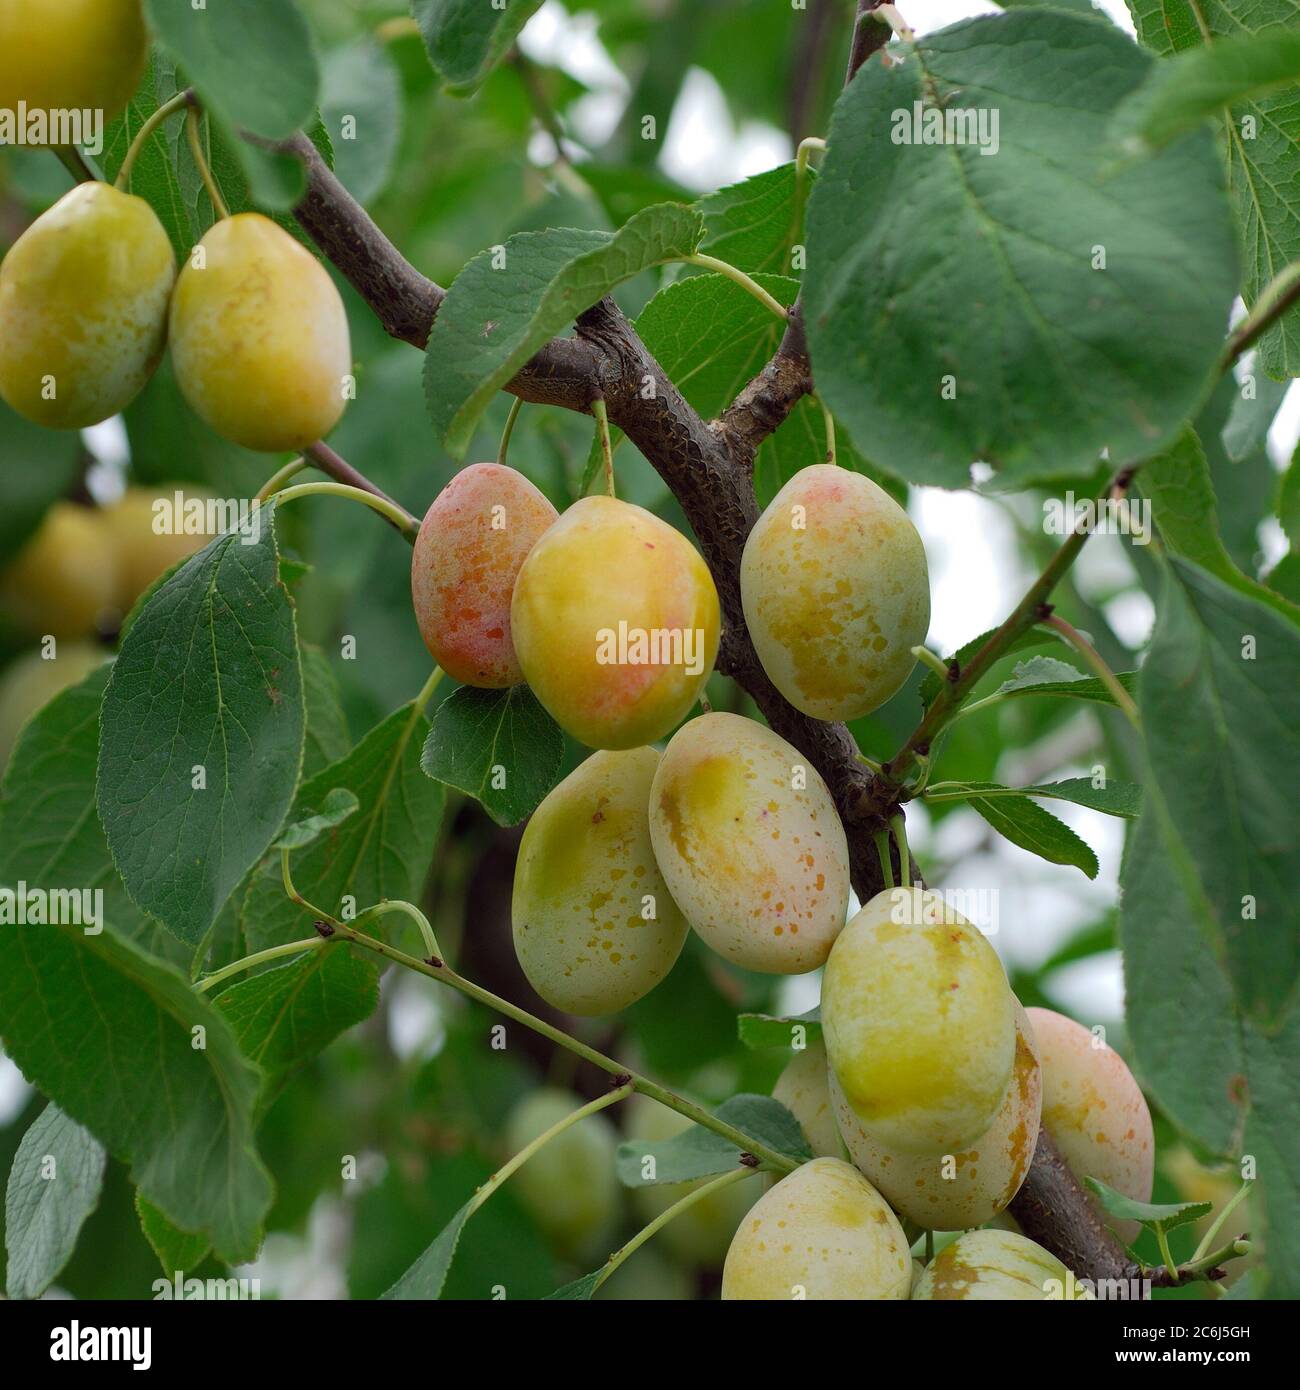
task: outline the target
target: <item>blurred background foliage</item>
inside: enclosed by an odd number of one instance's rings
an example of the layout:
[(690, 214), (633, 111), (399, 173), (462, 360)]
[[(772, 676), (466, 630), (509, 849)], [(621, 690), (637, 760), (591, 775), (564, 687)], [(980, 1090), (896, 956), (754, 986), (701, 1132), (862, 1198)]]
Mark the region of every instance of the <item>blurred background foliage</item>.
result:
[[(323, 119), (339, 175), (413, 264), (445, 286), (472, 255), (518, 231), (558, 224), (613, 229), (642, 207), (732, 182), (789, 160), (800, 137), (823, 132), (843, 75), (851, 0), (808, 0), (808, 15), (775, 0), (551, 0), (471, 101), (441, 91), (404, 4), (374, 0), (302, 0), (323, 56)], [(595, 1097), (605, 1078), (515, 1027), (493, 1048), (494, 1017), (420, 979), (388, 977), (379, 1011), (294, 1076), (267, 1114), (258, 1140), (279, 1191), (257, 1268), (265, 1296), (377, 1296), (398, 1276), (506, 1153), (503, 1135), (512, 1108), (541, 1083)], [(1103, 872), (1093, 883), (1006, 844), (970, 809), (955, 801), (909, 812), (911, 840), (931, 885), (995, 890), (997, 945), (1022, 1002), (1061, 1008), (1125, 1048), (1114, 908), (1124, 823), (1057, 802), (1053, 809), (1098, 850)], [(183, 404), (166, 363), (123, 417), (79, 436), (41, 432), (0, 405), (0, 559), (7, 566), (36, 540), (57, 499), (99, 509), (131, 486), (159, 493), (200, 486), (224, 497), (251, 497), (279, 463), (219, 439)], [(421, 687), (430, 665), (409, 607), (409, 550), (380, 522), (326, 497), (301, 503), (280, 518), (282, 544), (301, 563), (294, 589), (302, 635), (326, 655), (352, 743)], [(691, 940), (671, 978), (622, 1017), (565, 1026), (708, 1103), (742, 1090), (768, 1092), (789, 1053), (748, 1051), (736, 1041), (737, 1011), (802, 1012), (817, 1000), (815, 983), (745, 974)], [(964, 495), (914, 488), (909, 503), (927, 544), (935, 588), (931, 647), (945, 654), (997, 621), (1058, 541), (1042, 527), (1044, 492), (1001, 496), (987, 483)], [(421, 354), (390, 340), (344, 282), (360, 392), (329, 442), (418, 516), (456, 470), (425, 421)], [(445, 951), (467, 975), (551, 1018), (519, 973), (509, 937), (510, 881), (519, 832), (496, 827), (473, 802), (451, 796), (423, 900)], [(1021, 783), (1106, 769), (1109, 776), (1139, 781), (1127, 725), (1117, 716), (1074, 701), (1042, 699), (997, 703), (959, 721), (944, 744), (936, 777)], [(1274, 513), (1279, 464), (1293, 442), (1295, 412), (1270, 383), (1248, 404), (1225, 382), (1203, 416), (1228, 549), (1250, 575), (1266, 571), (1287, 549)], [(448, 1296), (539, 1296), (582, 1271), (509, 1188), (484, 1209), (453, 1265)], [(1150, 629), (1154, 577), (1140, 547), (1106, 536), (1093, 542), (1058, 594), (1060, 612), (1090, 635), (1114, 670), (1133, 670)], [(58, 1287), (75, 1296), (146, 1296), (161, 1266), (143, 1236), (123, 1169), (111, 1162), (102, 1198)], [(561, 509), (577, 496), (591, 445), (592, 423), (572, 413), (525, 407), (509, 456)], [(49, 154), (0, 150), (0, 250), (69, 186), (69, 176)], [(716, 1295), (719, 1271), (656, 1242), (633, 1258), (601, 1297)], [(1157, 1113), (1157, 1202), (1231, 1193), (1236, 1183), (1201, 1162)], [(22, 710), (13, 679), (32, 643), (9, 600), (0, 609), (0, 758)], [(903, 691), (852, 730), (871, 757), (887, 758), (917, 721), (919, 669)], [(661, 480), (629, 444), (617, 453), (620, 493), (690, 530)], [(0, 1077), (0, 1172), (42, 1104), (8, 1063)], [(500, 397), (468, 457), (493, 458), (510, 401)], [(88, 639), (110, 652), (122, 616), (107, 593)], [(708, 691), (715, 708), (754, 712), (740, 691), (716, 675)], [(636, 314), (659, 286), (647, 275), (620, 290), (623, 308)], [(642, 1224), (623, 1197), (609, 1231), (614, 1243)], [(1190, 1255), (1197, 1228), (1173, 1232), (1174, 1257)], [(950, 6), (918, 28), (948, 21), (975, 7)], [(1011, 672), (1012, 656), (986, 679), (990, 691)], [(642, 116), (655, 117), (657, 139), (643, 139)], [(345, 117), (356, 117), (356, 140), (340, 138)], [(343, 1155), (356, 1160), (356, 1180), (343, 1180)], [(566, 771), (584, 755), (569, 744)]]

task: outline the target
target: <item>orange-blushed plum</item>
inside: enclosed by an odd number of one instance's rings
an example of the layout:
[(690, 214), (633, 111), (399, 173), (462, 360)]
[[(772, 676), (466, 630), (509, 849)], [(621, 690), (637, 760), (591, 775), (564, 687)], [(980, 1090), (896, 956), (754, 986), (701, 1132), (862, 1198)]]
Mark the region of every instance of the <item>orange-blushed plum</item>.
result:
[(772, 1097), (784, 1105), (795, 1116), (814, 1156), (843, 1158), (846, 1154), (846, 1148), (838, 1127), (829, 1084), (829, 1068), (824, 1043), (819, 1039), (814, 1039), (796, 1053), (782, 1071), (773, 1089)]
[(712, 672), (720, 635), (720, 610), (715, 586), (705, 563), (684, 536), (643, 508), (602, 495), (580, 499), (537, 541), (520, 570), (511, 604), (513, 643), (526, 679), (541, 703), (575, 739), (593, 748), (634, 748), (665, 736), (688, 714)]
[(909, 1298), (912, 1270), (908, 1244), (901, 1225), (881, 1195), (854, 1167), (836, 1158), (819, 1158), (800, 1166), (759, 1199), (741, 1223), (725, 1260), (722, 1290), (723, 1300), (901, 1300)]
[(915, 887), (882, 891), (862, 908), (836, 940), (822, 981), (822, 1030), (831, 1064), (844, 1095), (877, 1142), (893, 1150), (920, 1155), (951, 1154), (970, 1148), (993, 1122), (1004, 1100), (1017, 1052), (1014, 1001), (1002, 964), (983, 935), (935, 893)]
[(493, 690), (517, 685), (524, 679), (511, 638), (510, 605), (517, 575), (530, 549), (559, 516), (547, 498), (522, 474), (495, 461), (473, 464), (456, 474), (430, 505), (415, 540), (411, 574), (413, 606), (422, 637), (436, 663), (458, 682)]
[(594, 753), (547, 795), (526, 826), (516, 865), (512, 906), (513, 937), (520, 966), (538, 994), (555, 1008), (589, 1017), (621, 1010), (646, 994), (669, 973), (681, 950), (688, 928), (658, 869), (652, 847), (648, 819), (649, 790), (661, 756), (653, 747)]
[(734, 714), (714, 712), (690, 720), (671, 739), (654, 779), (650, 801), (650, 825), (656, 858), (673, 897), (694, 929), (714, 951), (741, 967), (769, 973), (796, 974), (821, 966), (847, 917), (850, 869), (845, 833), (826, 785), (805, 757), (768, 727)]
[[(739, 1224), (762, 1192), (760, 1177), (729, 1184), (702, 1196), (665, 1226), (654, 1238), (679, 1260), (699, 1268), (716, 1269), (722, 1265)], [(620, 1107), (625, 1121), (626, 1135), (640, 1161), (647, 1153), (643, 1146), (668, 1141), (691, 1127), (692, 1121), (643, 1094), (634, 1095)], [(643, 1185), (631, 1189), (632, 1202), (639, 1220), (647, 1225), (687, 1195), (711, 1182), (709, 1177), (692, 1181)]]
[(1048, 1251), (1022, 1235), (1000, 1230), (978, 1230), (965, 1233), (939, 1251), (923, 1272), (911, 1297), (926, 1301), (1086, 1301), (1094, 1297), (1086, 1285), (1080, 1286), (1066, 1266)]
[(748, 630), (765, 671), (786, 699), (803, 713), (826, 721), (858, 718), (878, 708), (901, 687), (916, 663), (910, 648), (924, 642), (931, 612), (927, 562), (920, 536), (904, 509), (870, 479), (834, 465), (814, 465), (800, 471), (783, 487), (757, 521), (745, 545), (741, 568), (741, 595)]
[[(151, 584), (168, 570), (206, 546), (217, 532), (207, 530), (207, 504), (214, 494), (186, 481), (128, 488), (121, 498), (103, 509), (103, 524), (116, 549), (119, 575), (118, 608), (124, 616)], [(178, 510), (174, 502), (179, 493), (184, 505)]]
[(37, 530), (0, 575), (0, 605), (19, 628), (36, 637), (79, 638), (92, 636), (102, 627), (109, 627), (116, 618), (120, 580), (117, 550), (105, 529), (102, 511), (60, 500), (49, 509)]
[[(16, 113), (22, 101), (31, 113), (97, 109), (108, 122), (125, 106), (141, 78), (149, 50), (140, 0), (0, 0), (0, 108)], [(55, 138), (37, 140), (29, 129), (25, 135), (26, 143), (66, 143)]]
[(189, 405), (217, 432), (243, 447), (266, 452), (299, 450), (327, 435), (343, 414), (351, 370), (350, 337), (344, 306), (334, 283), (316, 258), (273, 221), (259, 213), (241, 213), (215, 222), (180, 271), (170, 309), (170, 341), (177, 382)]
[(83, 182), (66, 194), (23, 232), (0, 264), (0, 395), (20, 415), (47, 428), (76, 429), (98, 423), (121, 411), (145, 385), (161, 357), (165, 341), (169, 299), (177, 275), (173, 250), (158, 218), (147, 202), (102, 182)]
[[(1154, 1142), (1151, 1115), (1141, 1090), (1122, 1057), (1082, 1025), (1054, 1011), (1036, 1007), (1028, 1010), (1040, 1047), (1043, 1075), (1042, 1122), (1078, 1180), (1091, 1176), (1140, 1203), (1151, 1201), (1154, 1167)], [(1126, 1243), (1136, 1238), (1140, 1225), (1100, 1213)]]
[(1016, 1000), (1016, 1057), (1001, 1107), (990, 1127), (968, 1148), (951, 1154), (919, 1155), (890, 1148), (876, 1140), (865, 1123), (850, 1106), (833, 1074), (828, 1075), (834, 1115), (854, 1163), (874, 1184), (898, 1214), (929, 1230), (964, 1230), (985, 1224), (1004, 1210), (1017, 1193), (1032, 1161), (1040, 1119), (1041, 1075), (1032, 1028), (1021, 1005)]
[(103, 647), (87, 642), (66, 641), (57, 643), (49, 656), (40, 650), (23, 653), (0, 674), (0, 773), (4, 769), (25, 723), (63, 690), (78, 682), (108, 659), (109, 654)]

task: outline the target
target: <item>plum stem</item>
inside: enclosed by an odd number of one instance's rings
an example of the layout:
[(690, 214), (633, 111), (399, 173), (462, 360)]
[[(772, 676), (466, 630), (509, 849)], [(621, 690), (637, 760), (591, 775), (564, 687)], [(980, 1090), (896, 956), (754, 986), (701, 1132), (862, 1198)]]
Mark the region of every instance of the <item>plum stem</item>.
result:
[(329, 495), (343, 497), (362, 503), (390, 521), (400, 532), (413, 534), (418, 528), (418, 524), (409, 514), (392, 502), (363, 489), (330, 480), (302, 483), (291, 486), (274, 495), (279, 505), (302, 497), (318, 495)]
[(485, 1180), (475, 1192), (469, 1203), (466, 1218), (478, 1210), (503, 1183), (549, 1142), (582, 1120), (627, 1098), (633, 1093), (633, 1084), (627, 1083), (582, 1106), (562, 1118), (530, 1142)]
[(1076, 651), (1080, 654), (1106, 687), (1125, 716), (1135, 729), (1141, 732), (1141, 722), (1137, 705), (1116, 675), (1096, 650), (1078, 630), (1058, 615), (1053, 614), (1044, 620), (1043, 625), (1052, 628)]
[(681, 258), (685, 263), (723, 275), (739, 285), (783, 321), (788, 319), (789, 311), (766, 290), (742, 270), (721, 259), (701, 253)]
[(188, 88), (161, 105), (144, 121), (127, 150), (113, 184), (119, 190), (125, 189), (135, 162), (150, 137), (164, 121), (177, 112), (194, 104), (195, 96), (193, 88)]
[(202, 146), (201, 127), (199, 109), (196, 105), (190, 105), (187, 112), (186, 123), (186, 133), (191, 152), (215, 211), (220, 219), (229, 218), (230, 213), (211, 170)]
[(509, 444), (521, 408), (523, 404), (522, 398), (516, 397), (513, 401), (502, 434), (498, 452), (497, 461), (499, 465), (505, 466)]
[(615, 480), (613, 462), (613, 454), (606, 401), (601, 397), (596, 397), (591, 404), (592, 413), (596, 420), (603, 461), (606, 490), (609, 497), (616, 498)]

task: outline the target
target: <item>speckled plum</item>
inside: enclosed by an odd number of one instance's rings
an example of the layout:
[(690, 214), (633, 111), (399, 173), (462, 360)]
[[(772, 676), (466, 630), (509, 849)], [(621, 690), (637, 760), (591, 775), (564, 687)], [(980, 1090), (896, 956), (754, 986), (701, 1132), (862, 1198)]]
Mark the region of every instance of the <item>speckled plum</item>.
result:
[(0, 396), (23, 417), (48, 428), (77, 429), (99, 423), (124, 409), (144, 387), (162, 355), (166, 333), (169, 300), (176, 277), (175, 257), (163, 226), (148, 203), (102, 182), (85, 182), (72, 189), (25, 230), (0, 264)]
[(878, 894), (852, 920), (834, 944), (822, 983), (822, 1024), (830, 1062), (846, 1097), (878, 1142), (893, 1150), (926, 1156), (966, 1150), (989, 1128), (1002, 1105), (1015, 1059), (1016, 1034), (1013, 998), (1001, 963), (983, 935), (934, 892), (901, 887)]
[(587, 759), (547, 795), (530, 820), (524, 834), (516, 866), (512, 908), (513, 932), (518, 960), (533, 987), (551, 1005), (569, 1013), (590, 1016), (618, 1011), (645, 995), (668, 974), (680, 953), (688, 928), (655, 862), (648, 822), (649, 791), (661, 755), (652, 747), (597, 753)]
[(776, 733), (752, 720), (720, 711), (692, 719), (670, 740), (651, 792), (650, 823), (656, 857), (674, 898), (695, 930), (719, 954), (743, 967), (768, 973), (801, 974), (822, 965), (848, 914), (849, 864), (846, 837), (827, 787), (809, 761)]
[(1001, 1106), (991, 1125), (969, 1148), (950, 1154), (922, 1155), (892, 1149), (878, 1141), (848, 1103), (833, 1073), (828, 1076), (833, 1112), (854, 1163), (869, 1178), (900, 1215), (929, 1230), (964, 1230), (985, 1224), (1003, 1211), (1019, 1190), (1032, 1159), (1040, 1122), (1041, 1076), (1031, 1024), (1016, 1001), (1016, 1058)]
[(179, 274), (171, 304), (170, 341), (177, 382), (189, 405), (220, 435), (250, 449), (267, 452), (299, 450), (327, 435), (343, 414), (351, 365), (350, 337), (344, 305), (334, 283), (316, 258), (277, 224), (259, 213), (243, 213), (215, 222), (200, 242), (201, 262), (192, 255)]
[[(1136, 1201), (1147, 1202), (1151, 1200), (1154, 1166), (1154, 1141), (1151, 1115), (1141, 1090), (1122, 1057), (1082, 1025), (1054, 1011), (1036, 1007), (1028, 1010), (1040, 1047), (1043, 1075), (1042, 1122), (1077, 1178), (1093, 1177)], [(1122, 1239), (1130, 1243), (1138, 1234), (1139, 1224), (1102, 1215)]]
[(540, 538), (520, 568), (510, 613), (515, 650), (527, 681), (541, 703), (575, 739), (593, 748), (634, 748), (665, 736), (689, 713), (714, 667), (720, 632), (720, 608), (709, 568), (684, 536), (643, 508), (604, 495), (580, 499)]
[(978, 1230), (965, 1233), (939, 1251), (923, 1273), (911, 1297), (926, 1301), (1055, 1301), (1091, 1299), (1090, 1292), (1075, 1282), (1066, 1266), (1041, 1246), (1021, 1235), (1001, 1230)]
[(855, 719), (876, 709), (900, 688), (916, 662), (910, 649), (925, 640), (931, 612), (926, 557), (920, 536), (906, 512), (888, 494), (864, 476), (833, 465), (814, 465), (799, 472), (781, 489), (752, 529), (741, 560), (741, 595), (748, 630), (765, 671), (786, 699), (800, 711), (823, 720)]
[(549, 501), (522, 473), (492, 461), (463, 468), (429, 506), (415, 541), (411, 574), (413, 605), (422, 638), (437, 664), (458, 682), (495, 690), (519, 684), (524, 678), (511, 637), (510, 606), (517, 575), (531, 548), (559, 515)]
[(900, 1223), (880, 1194), (854, 1167), (836, 1158), (820, 1158), (803, 1165), (781, 1180), (754, 1205), (736, 1232), (724, 1264), (722, 1294), (723, 1300), (901, 1300), (909, 1298), (912, 1271), (908, 1244)]

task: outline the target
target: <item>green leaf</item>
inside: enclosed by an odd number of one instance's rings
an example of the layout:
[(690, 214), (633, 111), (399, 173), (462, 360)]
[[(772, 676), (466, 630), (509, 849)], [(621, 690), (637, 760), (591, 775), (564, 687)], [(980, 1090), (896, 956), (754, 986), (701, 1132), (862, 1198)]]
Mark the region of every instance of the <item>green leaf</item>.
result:
[[(330, 913), (341, 913), (349, 896), (359, 911), (385, 898), (412, 901), (419, 897), (443, 811), (444, 792), (419, 771), (419, 749), (428, 725), (413, 703), (398, 709), (370, 731), (345, 758), (326, 768), (301, 786), (290, 815), (297, 821), (317, 815), (336, 788), (347, 788), (360, 802), (360, 810), (327, 835), (293, 857), (292, 872), (296, 888), (309, 901)], [(311, 931), (312, 916), (284, 895), (278, 854), (252, 877), (241, 915), (250, 952), (304, 937)]]
[(791, 1048), (799, 1037), (806, 1043), (818, 1040), (822, 1033), (819, 1005), (805, 1014), (794, 1016), (775, 1016), (758, 1013), (742, 1013), (737, 1018), (739, 1040), (746, 1047), (754, 1050), (777, 1047)]
[(473, 1198), (455, 1213), (455, 1215), (418, 1259), (382, 1297), (386, 1300), (435, 1300), (440, 1297), (464, 1227), (472, 1212)]
[(0, 478), (0, 556), (13, 557), (37, 529), (50, 505), (68, 492), (77, 476), (80, 459), (80, 438), (76, 432), (48, 430), (30, 423), (0, 401), (0, 457), (10, 462)]
[(289, 1073), (329, 1045), (337, 1036), (369, 1017), (377, 1006), (379, 973), (374, 964), (353, 954), (353, 947), (333, 944), (307, 952), (291, 963), (266, 970), (226, 988), (217, 998), (217, 1007), (226, 1015), (243, 1052), (260, 1067), (266, 1077), (263, 1105), (277, 1092)]
[[(738, 1166), (741, 1150), (725, 1138), (697, 1124), (664, 1141), (631, 1140), (620, 1145), (616, 1163), (619, 1180), (630, 1188), (688, 1181), (729, 1171)], [(773, 1098), (742, 1093), (727, 1100), (714, 1111), (717, 1117), (779, 1152), (804, 1162), (812, 1157), (799, 1124), (787, 1108)], [(646, 1178), (643, 1163), (653, 1157), (655, 1175)]]
[(1115, 114), (1113, 137), (1137, 152), (1161, 147), (1231, 105), (1266, 94), (1280, 86), (1300, 82), (1300, 33), (1274, 30), (1264, 34), (1245, 34), (1222, 38), (1208, 46), (1186, 50), (1160, 63)]
[(427, 776), (458, 789), (479, 801), (497, 823), (507, 827), (526, 819), (556, 783), (563, 759), (563, 733), (525, 685), (499, 690), (484, 690), (465, 686), (456, 690), (437, 707), (422, 753), (420, 765)]
[(1090, 778), (1078, 777), (1045, 784), (1037, 784), (1019, 788), (1008, 788), (995, 783), (975, 782), (943, 783), (936, 792), (933, 800), (965, 799), (976, 795), (985, 801), (993, 797), (1042, 797), (1066, 801), (1120, 817), (1134, 818), (1140, 813), (1141, 789), (1136, 784), (1124, 781), (1108, 780), (1103, 787), (1096, 787)]
[(540, 5), (542, 0), (506, 0), (502, 3), (486, 3), (482, 0), (413, 0), (412, 8), (432, 66), (453, 93), (465, 96), (473, 92), (505, 54), (516, 36)]
[(319, 75), (311, 33), (293, 0), (223, 0), (196, 10), (190, 0), (145, 0), (150, 26), (166, 50), (182, 65), (208, 111), (217, 112), (230, 125), (270, 139), (286, 138), (310, 122), (318, 101)]
[[(1252, 308), (1271, 279), (1289, 263), (1300, 260), (1300, 85), (1292, 84), (1235, 104), (1222, 120), (1228, 177), (1246, 256), (1245, 300)], [(1216, 49), (1223, 40), (1258, 34), (1280, 43), (1292, 43), (1296, 24), (1295, 0), (1127, 0), (1141, 42), (1159, 55), (1170, 55), (1207, 44)], [(1259, 341), (1259, 362), (1267, 375), (1278, 378), (1300, 374), (1300, 306), (1291, 308)]]
[[(775, 352), (785, 328), (771, 312), (727, 277), (716, 274), (699, 274), (669, 284), (650, 300), (634, 323), (640, 338), (692, 407), (706, 420), (720, 415), (752, 377), (760, 371)], [(766, 504), (780, 487), (804, 467), (825, 461), (826, 447), (823, 413), (815, 400), (805, 397), (760, 448), (754, 466), (759, 503)], [(841, 432), (836, 460), (842, 466), (865, 474), (903, 500), (907, 491), (866, 463)], [(759, 273), (754, 279), (784, 305), (792, 304), (800, 283), (789, 277)], [(589, 489), (602, 461), (598, 441), (593, 440), (582, 491)], [(615, 430), (616, 443), (623, 436)]]
[[(1034, 628), (1015, 639), (1007, 648), (1005, 655), (1028, 649), (1054, 644), (1058, 639), (1044, 629)], [(997, 629), (990, 629), (965, 643), (944, 662), (949, 663), (955, 660), (961, 668), (967, 665), (971, 659), (996, 633)], [(937, 673), (928, 669), (917, 691), (924, 709), (928, 709), (943, 687), (943, 682)]]
[(74, 1251), (81, 1227), (98, 1205), (106, 1160), (104, 1149), (96, 1139), (55, 1105), (49, 1103), (26, 1131), (15, 1155), (5, 1194), (5, 1240), (8, 1256), (6, 1282), (9, 1299), (37, 1299), (59, 1275)]
[(337, 681), (325, 653), (313, 645), (304, 643), (300, 645), (306, 718), (306, 735), (302, 776), (308, 780), (324, 767), (345, 757), (352, 745)]
[(136, 1192), (135, 1205), (142, 1232), (158, 1259), (164, 1274), (169, 1278), (194, 1270), (204, 1259), (212, 1248), (208, 1237), (203, 1234), (192, 1234), (181, 1231), (152, 1203)]
[[(792, 161), (706, 195), (695, 204), (704, 219), (705, 234), (700, 249), (750, 274), (789, 275), (790, 247), (795, 238), (795, 166)], [(810, 168), (808, 173), (809, 185), (816, 175)]]
[(357, 811), (361, 807), (357, 797), (345, 787), (338, 787), (331, 790), (322, 801), (319, 812), (303, 820), (295, 822), (284, 829), (272, 845), (272, 849), (296, 851), (305, 848), (313, 843), (328, 830), (336, 828)]
[(179, 964), (188, 958), (186, 948), (135, 907), (113, 867), (106, 838), (93, 809), (99, 742), (100, 707), (110, 668), (106, 666), (91, 673), (79, 684), (60, 693), (25, 728), (0, 784), (0, 885), (25, 881), (29, 888), (58, 891), (74, 885), (77, 890), (103, 893), (103, 918), (108, 930), (136, 942), (152, 954)]
[[(878, 465), (910, 481), (963, 487), (973, 461), (983, 459), (1011, 478), (1091, 475), (1104, 446), (1117, 461), (1146, 457), (1196, 409), (1216, 364), (1237, 282), (1236, 241), (1210, 134), (1197, 134), (1116, 173), (1106, 131), (1115, 108), (1148, 74), (1152, 62), (1114, 27), (1046, 8), (965, 21), (900, 50), (901, 63), (866, 65), (837, 101), (825, 162), (809, 203), (805, 298), (808, 339), (819, 392)], [(997, 153), (984, 158), (991, 145), (892, 143), (919, 101), (933, 114), (935, 95), (946, 111), (982, 111), (999, 116)], [(1079, 305), (1087, 305), (1087, 332), (1080, 330)]]
[(1005, 795), (992, 796), (970, 795), (968, 802), (991, 826), (1011, 842), (1052, 863), (1078, 867), (1089, 878), (1096, 878), (1099, 868), (1095, 852), (1066, 825), (1027, 796)]
[[(1264, 1026), (1275, 1026), (1292, 999), (1300, 964), (1300, 938), (1283, 926), (1294, 921), (1293, 888), (1300, 870), (1300, 837), (1296, 837), (1294, 787), (1300, 775), (1300, 635), (1291, 624), (1188, 563), (1176, 559), (1162, 595), (1161, 611), (1140, 687), (1151, 770), (1218, 920), (1217, 943), (1243, 1011)], [(1253, 902), (1256, 916), (1243, 919), (1243, 898)]]
[(546, 1301), (590, 1301), (596, 1292), (598, 1284), (604, 1271), (604, 1266), (565, 1285), (546, 1296)]
[(1300, 446), (1298, 446), (1289, 466), (1282, 476), (1278, 489), (1276, 512), (1279, 521), (1287, 537), (1293, 552), (1300, 553), (1300, 462)]
[(321, 117), (335, 151), (335, 173), (358, 203), (367, 204), (384, 189), (391, 173), (401, 134), (402, 96), (399, 74), (386, 46), (368, 36), (331, 51), (324, 61)]
[(257, 528), (219, 536), (164, 583), (132, 626), (111, 673), (102, 708), (97, 803), (115, 865), (134, 901), (183, 941), (196, 946), (228, 896), (270, 844), (285, 818), (301, 768), (305, 720), (293, 605), (278, 576), (278, 557), (271, 514), (265, 509), (255, 514)]
[(693, 254), (702, 234), (701, 218), (693, 209), (674, 204), (660, 204), (635, 215), (616, 233), (561, 229), (522, 233), (508, 239), (501, 248), (480, 253), (460, 271), (439, 311), (429, 339), (425, 378), (426, 398), (434, 425), (452, 456), (463, 457), (478, 421), (494, 394), (549, 340), (618, 285), (643, 270)]
[(1092, 1177), (1086, 1177), (1085, 1182), (1096, 1195), (1107, 1213), (1124, 1221), (1138, 1221), (1152, 1231), (1168, 1231), (1200, 1219), (1214, 1209), (1211, 1202), (1191, 1202), (1172, 1204), (1155, 1204), (1136, 1201)]
[(0, 926), (0, 1034), (5, 1050), (32, 1083), (132, 1169), (132, 1180), (180, 1229), (206, 1232), (220, 1255), (230, 1263), (251, 1259), (259, 1244), (261, 1223), (271, 1202), (272, 1184), (254, 1149), (252, 1117), (260, 1077), (242, 1055), (223, 1017), (178, 971), (109, 932), (89, 936), (73, 926)]
[[(1059, 696), (1107, 704), (1115, 704), (1113, 693), (1099, 678), (1086, 676), (1067, 663), (1053, 658), (1037, 656), (1017, 664), (1011, 677), (1002, 683), (992, 694), (1005, 697), (1010, 696), (1040, 695)], [(1120, 684), (1131, 693), (1136, 686), (1136, 672), (1121, 672), (1116, 677)]]
[[(189, 255), (198, 237), (191, 210), (177, 172), (173, 156), (177, 127), (185, 118), (181, 112), (150, 134), (137, 156), (129, 178), (128, 191), (148, 202), (166, 231), (179, 262)], [(179, 90), (174, 63), (155, 48), (145, 75), (124, 112), (106, 125), (101, 164), (107, 179), (115, 179), (125, 155), (146, 120)]]
[(1155, 521), (1164, 544), (1170, 551), (1196, 563), (1248, 597), (1259, 600), (1295, 622), (1300, 622), (1300, 609), (1276, 593), (1243, 573), (1229, 556), (1220, 534), (1216, 499), (1205, 454), (1194, 430), (1185, 429), (1171, 448), (1143, 465), (1138, 479), (1141, 490), (1151, 500)]
[(1255, 1157), (1269, 1297), (1300, 1297), (1300, 1211), (1293, 1159), (1300, 1053), (1300, 1020), (1295, 987), (1300, 955), (1292, 899), (1300, 857), (1292, 791), (1300, 768), (1299, 634), (1287, 620), (1195, 566), (1174, 557), (1167, 568), (1139, 697), (1149, 756), (1143, 808), (1125, 858), (1121, 918), (1130, 1035), (1143, 1079), (1173, 1122), (1217, 1155)]

